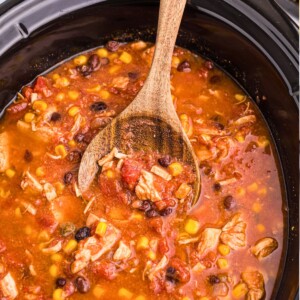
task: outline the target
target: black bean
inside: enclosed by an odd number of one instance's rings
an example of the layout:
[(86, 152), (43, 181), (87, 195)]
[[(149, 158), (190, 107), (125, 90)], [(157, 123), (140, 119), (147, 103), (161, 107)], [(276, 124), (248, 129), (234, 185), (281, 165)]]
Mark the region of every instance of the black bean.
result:
[(63, 180), (66, 185), (68, 185), (72, 182), (73, 176), (72, 172), (69, 172), (65, 173)]
[(90, 284), (88, 280), (88, 279), (85, 278), (81, 276), (78, 276), (75, 281), (75, 286), (76, 284), (77, 290), (81, 293), (87, 293), (90, 289)]
[(90, 110), (95, 111), (95, 112), (102, 111), (107, 109), (107, 104), (101, 101), (97, 102), (94, 102), (94, 103), (90, 105)]
[(158, 163), (162, 166), (164, 167), (168, 167), (171, 163), (171, 157), (168, 155), (166, 155), (158, 159)]
[(166, 280), (171, 283), (175, 285), (177, 282), (178, 284), (178, 279), (174, 278), (175, 277), (167, 276), (166, 274)]
[(220, 82), (221, 81), (221, 77), (217, 75), (212, 76), (209, 80), (210, 83), (212, 84), (216, 84)]
[(205, 61), (204, 66), (206, 69), (211, 70), (214, 68), (214, 63), (211, 61)]
[(160, 215), (162, 216), (166, 216), (170, 215), (173, 211), (174, 210), (170, 207), (168, 207), (160, 211)]
[(129, 71), (128, 76), (131, 80), (136, 80), (139, 76), (140, 75), (136, 72), (130, 72)]
[(74, 140), (78, 143), (80, 143), (84, 141), (85, 135), (81, 133), (79, 133), (75, 135)]
[(77, 150), (72, 150), (74, 151), (69, 152), (66, 158), (67, 160), (71, 162), (76, 163), (80, 162), (81, 158), (81, 151)]
[(220, 283), (221, 281), (219, 277), (215, 275), (210, 275), (208, 278), (209, 283), (213, 285), (216, 284)]
[(108, 42), (107, 42), (106, 46), (105, 44), (106, 49), (112, 52), (113, 52), (117, 51), (120, 46), (120, 43), (116, 41), (110, 41)]
[(67, 281), (65, 278), (60, 277), (56, 279), (56, 286), (60, 288), (65, 286)]
[(218, 122), (214, 122), (214, 124), (213, 124), (216, 128), (220, 130), (224, 130), (225, 126), (224, 128), (224, 125)]
[(28, 150), (26, 148), (24, 155), (24, 160), (27, 162), (31, 162), (33, 158), (33, 157), (32, 153)]
[(174, 284), (175, 284), (179, 281), (178, 280), (176, 277), (176, 269), (173, 267), (168, 267), (166, 271), (166, 280)]
[(91, 231), (89, 227), (88, 227), (85, 226), (81, 228), (77, 230), (77, 231), (75, 235), (75, 239), (78, 241), (82, 240), (91, 236)]
[(215, 184), (214, 182), (213, 189), (213, 190), (217, 192), (221, 190), (221, 186), (220, 183), (216, 182)]
[(55, 122), (60, 120), (61, 118), (61, 114), (57, 112), (56, 112), (52, 113), (52, 114), (50, 118), (50, 121)]
[(191, 70), (190, 63), (188, 61), (184, 61), (178, 65), (177, 70), (180, 72), (190, 72)]
[(171, 275), (175, 274), (176, 270), (174, 267), (171, 266), (166, 269), (166, 273), (169, 275)]
[(98, 56), (99, 55), (93, 54), (89, 57), (88, 62), (88, 66), (91, 67), (92, 71), (95, 71), (99, 69), (101, 64), (100, 65), (100, 60)]
[(78, 66), (76, 67), (77, 71), (79, 71), (84, 77), (88, 77), (93, 71), (94, 70), (90, 67), (92, 66), (86, 65), (81, 65), (83, 66)]
[(99, 59), (101, 60), (100, 61), (101, 65), (104, 65), (102, 66), (109, 64), (110, 60), (108, 58), (104, 57)]
[(145, 214), (147, 216), (145, 217), (152, 218), (159, 216), (158, 212), (156, 210), (152, 209), (148, 210), (147, 210)]
[(143, 202), (142, 200), (141, 207), (140, 205), (139, 210), (146, 211), (150, 210), (152, 207), (152, 202), (148, 200), (144, 200)]
[(225, 209), (229, 210), (233, 209), (236, 205), (236, 203), (234, 199), (231, 195), (229, 195), (225, 197), (223, 201), (224, 207)]

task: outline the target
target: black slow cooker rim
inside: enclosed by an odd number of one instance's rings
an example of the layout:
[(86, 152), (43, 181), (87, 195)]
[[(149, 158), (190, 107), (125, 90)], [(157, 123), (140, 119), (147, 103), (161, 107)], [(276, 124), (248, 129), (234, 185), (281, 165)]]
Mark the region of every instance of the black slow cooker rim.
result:
[[(0, 36), (4, 36), (8, 29), (17, 29), (17, 31), (9, 32), (14, 40), (13, 45), (22, 40), (27, 38), (34, 30), (59, 17), (77, 10), (81, 8), (102, 2), (108, 2), (111, 4), (128, 3), (133, 1), (109, 0), (110, 1), (101, 0), (88, 0), (84, 2), (81, 0), (62, 1), (54, 0), (45, 0), (41, 2), (37, 0), (27, 0), (12, 8), (8, 13), (0, 17)], [(291, 62), (290, 68), (282, 69), (276, 63), (275, 66), (278, 72), (283, 76), (288, 87), (290, 94), (293, 98), (297, 107), (299, 102), (298, 95), (298, 85), (296, 88), (293, 79), (294, 74), (297, 74), (298, 66), (298, 57), (294, 54), (298, 53), (298, 50), (293, 43), (289, 43), (286, 37), (281, 35), (271, 34), (270, 38), (279, 48), (284, 49), (282, 55)], [(44, 18), (42, 22), (38, 22), (33, 18), (31, 23), (22, 22), (22, 17), (28, 20), (34, 10), (29, 10), (22, 14), (18, 14), (21, 12), (27, 7), (32, 7), (35, 5), (42, 10), (50, 3), (59, 11), (58, 14), (51, 15), (50, 18)], [(201, 2), (196, 0), (194, 1), (189, 1), (189, 4), (206, 13), (210, 14), (209, 5), (205, 7), (200, 6)], [(274, 25), (268, 21), (262, 26), (261, 30), (270, 30)], [(247, 13), (247, 9), (245, 12), (245, 7), (238, 7), (239, 13)], [(2, 22), (8, 20), (4, 18), (9, 16), (9, 21), (5, 27), (1, 26)], [(142, 1), (141, 2), (152, 4), (159, 1)], [(254, 44), (259, 46), (259, 41), (251, 39)], [(255, 10), (253, 11), (253, 7), (250, 7), (254, 16), (251, 17), (257, 16)], [(231, 5), (233, 4), (232, 0), (224, 0)], [(295, 37), (295, 33), (291, 27), (292, 37)], [(234, 24), (226, 22), (229, 25), (235, 27)], [(269, 53), (264, 52), (267, 58)], [(1, 43), (0, 39), (0, 54), (1, 52)], [(241, 31), (236, 26), (236, 30)], [(33, 13), (37, 13), (36, 9)], [(216, 13), (214, 17), (218, 17)], [(65, 9), (61, 6), (62, 4)], [(236, 7), (236, 2), (234, 4)], [(7, 48), (10, 49), (11, 46)]]

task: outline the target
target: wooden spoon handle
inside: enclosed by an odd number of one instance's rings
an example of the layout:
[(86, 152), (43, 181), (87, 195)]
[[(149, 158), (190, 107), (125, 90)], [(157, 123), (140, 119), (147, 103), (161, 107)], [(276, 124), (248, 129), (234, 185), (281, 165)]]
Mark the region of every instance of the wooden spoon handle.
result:
[(186, 4), (186, 0), (160, 0), (160, 7), (158, 25), (158, 29), (156, 41), (156, 45), (150, 76), (152, 72), (153, 73), (158, 73), (159, 76), (165, 76), (169, 78), (170, 74), (172, 56), (176, 40), (184, 9)]

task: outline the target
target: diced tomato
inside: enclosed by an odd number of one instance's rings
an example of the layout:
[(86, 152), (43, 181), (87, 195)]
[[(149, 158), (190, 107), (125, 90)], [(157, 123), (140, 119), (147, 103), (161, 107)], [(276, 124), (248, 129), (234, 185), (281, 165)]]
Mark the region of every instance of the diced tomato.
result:
[(128, 186), (132, 191), (137, 184), (141, 173), (142, 166), (141, 163), (135, 160), (129, 159), (128, 159), (124, 161), (121, 171), (121, 175), (123, 180)]
[(37, 214), (36, 219), (38, 223), (42, 228), (47, 229), (50, 233), (54, 232), (58, 224), (58, 223), (55, 219), (52, 213), (48, 211), (42, 210)]
[(31, 96), (32, 92), (33, 94), (33, 89), (30, 87), (24, 87), (22, 91), (23, 96), (28, 100), (30, 100)]
[(7, 108), (7, 112), (12, 114), (16, 114), (26, 109), (28, 105), (28, 103), (23, 101), (21, 102), (19, 102), (14, 104)]
[(159, 240), (158, 247), (159, 252), (163, 255), (169, 251), (169, 249), (167, 241), (164, 237), (163, 239)]
[(45, 77), (39, 76), (41, 77), (38, 77), (34, 86), (34, 92), (43, 93), (45, 97), (49, 97), (52, 93), (49, 89), (48, 87), (47, 80)]
[(96, 262), (92, 264), (91, 268), (93, 273), (108, 280), (113, 280), (117, 275), (117, 270), (115, 264), (112, 263), (108, 261), (99, 261), (101, 262)]
[(105, 175), (107, 174), (101, 174), (98, 179), (99, 185), (101, 190), (104, 195), (111, 196), (115, 196), (122, 191), (122, 187), (120, 181), (116, 178), (109, 178)]

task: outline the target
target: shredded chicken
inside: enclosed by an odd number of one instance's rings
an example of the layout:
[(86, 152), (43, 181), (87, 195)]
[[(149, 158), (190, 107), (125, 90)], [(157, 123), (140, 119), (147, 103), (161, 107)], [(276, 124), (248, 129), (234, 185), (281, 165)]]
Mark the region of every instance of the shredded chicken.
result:
[(9, 137), (7, 133), (5, 132), (4, 132), (0, 134), (0, 172), (4, 172), (5, 170), (9, 168), (10, 164), (9, 159)]
[(18, 296), (18, 292), (15, 281), (10, 273), (7, 273), (5, 277), (1, 280), (0, 281), (0, 290), (2, 291), (3, 295), (9, 299), (14, 299)]
[(261, 259), (269, 255), (278, 248), (278, 243), (275, 238), (265, 237), (267, 238), (263, 238), (257, 241), (254, 246), (251, 247), (251, 252), (259, 259)]
[(28, 202), (23, 200), (24, 201), (21, 201), (22, 206), (25, 208), (25, 213), (26, 211), (33, 215), (36, 215), (37, 211), (37, 210), (32, 204)]
[(246, 242), (246, 237), (245, 233), (246, 227), (246, 223), (242, 220), (241, 215), (241, 214), (237, 213), (239, 214), (234, 215), (230, 221), (222, 228), (222, 232), (220, 236), (221, 241), (228, 246), (233, 249), (236, 250), (241, 247), (244, 247)]
[(113, 256), (113, 259), (116, 261), (124, 260), (130, 258), (130, 257), (132, 253), (130, 247), (129, 247), (122, 241), (120, 241), (118, 249), (116, 251)]
[(198, 252), (200, 256), (203, 256), (207, 251), (212, 250), (216, 247), (219, 241), (219, 238), (221, 233), (221, 229), (213, 228), (205, 228), (201, 234), (200, 241), (198, 247)]
[(58, 241), (56, 244), (50, 247), (42, 249), (42, 252), (46, 254), (53, 254), (59, 252), (62, 248), (62, 241)]
[(242, 117), (238, 119), (233, 123), (236, 125), (242, 125), (246, 123), (255, 123), (256, 119), (255, 115), (249, 115)]
[(37, 191), (41, 192), (43, 191), (43, 187), (33, 175), (28, 171), (26, 171), (23, 175), (23, 180), (21, 182), (21, 187), (24, 191), (27, 187), (29, 187)]
[(243, 280), (247, 285), (249, 289), (246, 299), (249, 300), (259, 300), (263, 298), (265, 293), (264, 288), (264, 281), (263, 277), (261, 273), (257, 271), (252, 271), (254, 272), (243, 272), (242, 274), (242, 278)]
[(113, 87), (125, 90), (127, 88), (129, 81), (129, 77), (125, 76), (127, 77), (122, 76), (118, 76), (113, 79), (112, 84)]
[(43, 187), (44, 192), (45, 196), (46, 197), (48, 201), (50, 201), (54, 200), (57, 196), (56, 190), (53, 185), (52, 185), (49, 183), (45, 183)]
[(164, 169), (156, 165), (155, 165), (151, 168), (151, 172), (155, 174), (168, 181), (172, 179), (172, 176)]
[(153, 280), (155, 276), (158, 272), (166, 267), (169, 261), (168, 257), (165, 255), (164, 255), (158, 264), (155, 265), (149, 270), (148, 277), (151, 281)]
[(74, 138), (74, 137), (78, 132), (81, 126), (84, 121), (84, 117), (82, 117), (79, 113), (75, 118), (75, 122), (72, 128), (71, 129), (69, 134), (68, 137), (70, 140)]
[(154, 202), (161, 200), (161, 197), (156, 189), (155, 190), (154, 183), (154, 175), (151, 173), (144, 170), (141, 171), (141, 176), (135, 190), (137, 197), (142, 200), (146, 200), (148, 199)]
[(114, 158), (117, 153), (118, 153), (118, 149), (115, 147), (114, 147), (111, 152), (107, 154), (107, 155), (103, 157), (99, 160), (98, 161), (98, 165), (102, 167), (107, 163), (111, 162)]
[[(75, 261), (72, 263), (71, 268), (72, 273), (76, 273), (86, 267), (90, 261), (95, 261), (101, 257), (105, 253), (110, 250), (117, 243), (121, 236), (120, 231), (109, 223), (105, 234), (103, 237), (93, 236), (83, 240), (79, 244), (78, 249), (75, 253)], [(99, 219), (104, 222), (106, 222), (106, 220)]]

